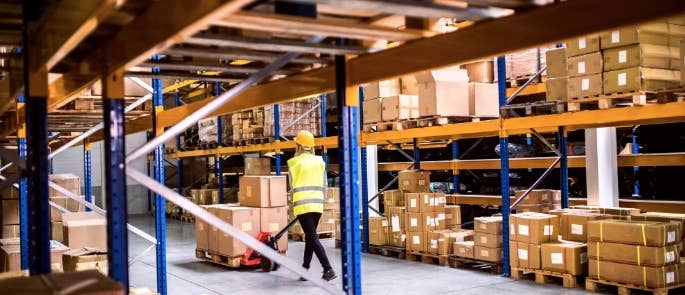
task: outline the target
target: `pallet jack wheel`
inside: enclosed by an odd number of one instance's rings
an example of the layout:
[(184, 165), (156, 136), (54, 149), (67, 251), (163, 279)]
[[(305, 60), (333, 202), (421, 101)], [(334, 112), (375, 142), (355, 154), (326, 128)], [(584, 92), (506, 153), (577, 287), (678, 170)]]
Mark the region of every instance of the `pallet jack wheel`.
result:
[(269, 271), (275, 270), (274, 267), (274, 263), (270, 260), (265, 257), (262, 257), (260, 263), (260, 264), (262, 271), (267, 272), (271, 272)]

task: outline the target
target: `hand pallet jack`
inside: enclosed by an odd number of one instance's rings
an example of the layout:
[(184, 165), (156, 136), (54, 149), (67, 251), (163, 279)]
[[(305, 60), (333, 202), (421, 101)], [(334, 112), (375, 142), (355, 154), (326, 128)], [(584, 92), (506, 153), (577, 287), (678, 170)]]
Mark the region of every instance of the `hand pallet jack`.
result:
[[(244, 254), (241, 260), (241, 265), (248, 266), (255, 266), (259, 265), (264, 272), (275, 271), (279, 269), (280, 265), (274, 262), (252, 249), (248, 249)], [(284, 228), (280, 230), (277, 234), (272, 236), (271, 232), (260, 232), (257, 239), (265, 244), (269, 247), (278, 252), (278, 241), (298, 219), (295, 218)]]

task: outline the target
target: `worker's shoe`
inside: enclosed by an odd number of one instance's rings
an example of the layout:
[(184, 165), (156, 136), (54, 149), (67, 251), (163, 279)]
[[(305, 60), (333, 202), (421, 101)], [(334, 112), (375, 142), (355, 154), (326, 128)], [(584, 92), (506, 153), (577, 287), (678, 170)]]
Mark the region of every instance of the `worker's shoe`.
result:
[(323, 279), (327, 281), (330, 281), (338, 277), (332, 269), (328, 269), (330, 270), (324, 271), (322, 278)]
[(307, 279), (303, 277), (301, 277), (300, 276), (299, 281), (307, 281)]

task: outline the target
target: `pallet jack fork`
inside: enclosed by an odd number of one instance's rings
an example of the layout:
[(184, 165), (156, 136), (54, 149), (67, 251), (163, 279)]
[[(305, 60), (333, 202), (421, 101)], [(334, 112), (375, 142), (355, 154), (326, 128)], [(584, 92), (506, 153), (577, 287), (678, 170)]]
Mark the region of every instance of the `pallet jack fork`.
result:
[[(241, 260), (241, 265), (248, 266), (255, 266), (259, 265), (264, 272), (275, 271), (279, 269), (280, 265), (274, 262), (252, 249), (248, 249), (244, 254)], [(295, 218), (284, 228), (279, 231), (276, 235), (273, 235), (269, 232), (260, 232), (257, 239), (265, 244), (269, 247), (278, 252), (278, 242), (279, 240), (297, 220), (299, 219)]]

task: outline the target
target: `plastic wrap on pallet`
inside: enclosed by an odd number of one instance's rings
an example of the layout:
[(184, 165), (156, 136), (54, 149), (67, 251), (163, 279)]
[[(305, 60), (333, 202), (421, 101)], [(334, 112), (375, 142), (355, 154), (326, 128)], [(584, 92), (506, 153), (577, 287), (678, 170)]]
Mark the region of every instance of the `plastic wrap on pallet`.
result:
[[(321, 116), (321, 112), (318, 98), (307, 98), (285, 103), (279, 105), (279, 123), (281, 130), (281, 135), (287, 137), (294, 137), (301, 130), (308, 130), (315, 136), (320, 136)], [(264, 129), (264, 136), (274, 137), (274, 128), (273, 124), (275, 120), (274, 116), (273, 107), (269, 106), (264, 109), (265, 122)]]
[(198, 121), (198, 135), (200, 143), (206, 143), (217, 142), (217, 121), (215, 117), (211, 118), (208, 118)]
[[(554, 46), (547, 46), (549, 47), (533, 48), (516, 52), (506, 55), (506, 73), (507, 79), (514, 79), (534, 75), (541, 68), (545, 66), (546, 62), (546, 51), (555, 48)], [(546, 70), (541, 75), (546, 77)]]

